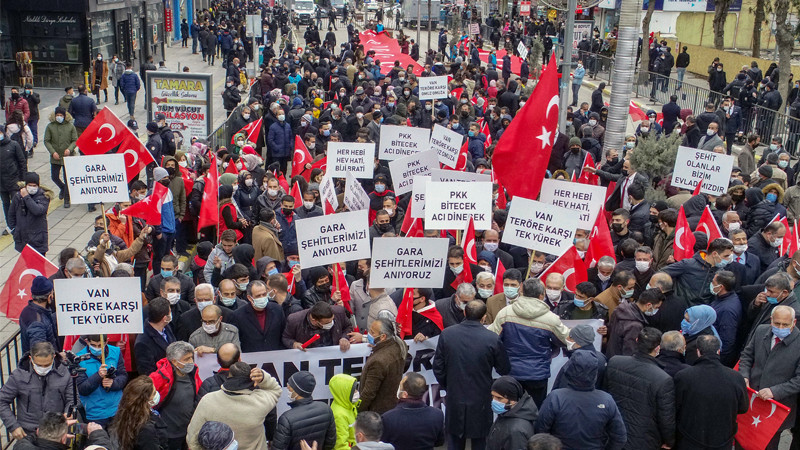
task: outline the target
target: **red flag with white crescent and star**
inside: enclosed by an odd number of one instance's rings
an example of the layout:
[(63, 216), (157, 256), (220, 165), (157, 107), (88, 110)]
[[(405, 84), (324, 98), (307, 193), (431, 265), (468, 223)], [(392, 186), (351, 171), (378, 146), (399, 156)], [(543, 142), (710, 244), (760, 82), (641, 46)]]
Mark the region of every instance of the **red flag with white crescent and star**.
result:
[(295, 145), (292, 163), (292, 176), (302, 175), (308, 182), (310, 179), (311, 170), (307, 170), (305, 167), (306, 164), (311, 163), (313, 159), (308, 150), (302, 138), (299, 135), (295, 137)]
[(559, 111), (558, 106), (559, 100), (557, 75), (557, 65), (553, 54), (530, 98), (519, 111), (516, 116), (497, 143), (493, 154), (492, 163), (497, 176), (509, 193), (514, 197), (519, 196), (533, 200), (538, 197), (550, 157), (558, 126)]
[(464, 264), (466, 268), (470, 264), (477, 264), (476, 238), (475, 233), (474, 218), (470, 216), (467, 226), (464, 232), (461, 244), (464, 251)]
[(413, 300), (413, 288), (405, 288), (401, 303), (398, 309), (396, 321), (399, 326), (399, 334), (402, 340), (407, 336), (412, 336), (412, 322)]
[(589, 268), (594, 267), (602, 256), (609, 256), (616, 261), (613, 242), (611, 238), (607, 220), (605, 216), (604, 208), (601, 207), (589, 237), (589, 243), (584, 259)]
[(565, 282), (565, 290), (571, 293), (575, 293), (575, 287), (579, 284), (588, 280), (587, 270), (584, 262), (573, 245), (544, 271), (537, 277), (544, 282), (550, 273), (556, 273), (563, 275)]
[(281, 274), (287, 279), (287, 292), (293, 295), (294, 295), (296, 290), (295, 287), (294, 274), (290, 271), (291, 272), (286, 272)]
[(294, 198), (296, 207), (297, 208), (301, 207), (303, 204), (303, 198), (302, 193), (300, 189), (299, 183), (295, 182), (291, 190), (291, 191), (290, 195)]
[(759, 398), (756, 391), (748, 387), (747, 390), (749, 398), (749, 408), (748, 412), (737, 416), (738, 431), (734, 437), (743, 450), (764, 450), (790, 413), (790, 408), (774, 400), (763, 400)]
[(676, 262), (686, 258), (691, 258), (694, 254), (695, 237), (694, 236), (687, 221), (683, 207), (682, 205), (678, 212), (678, 217), (675, 230), (673, 248), (673, 257)]
[(501, 260), (498, 257), (497, 264), (495, 275), (495, 287), (493, 293), (498, 294), (504, 292), (503, 280), (503, 276), (506, 269), (505, 268)]
[(219, 179), (216, 154), (209, 150), (210, 168), (205, 176), (203, 197), (202, 199), (198, 222), (198, 230), (208, 226), (217, 226), (219, 223), (219, 208), (218, 204), (219, 192)]
[(95, 117), (76, 142), (76, 146), (83, 155), (92, 155), (122, 153), (125, 158), (127, 180), (131, 180), (137, 176), (145, 166), (155, 161), (152, 155), (127, 126), (108, 108), (103, 108)]
[(153, 190), (151, 194), (140, 201), (120, 211), (120, 214), (140, 218), (146, 221), (148, 225), (161, 225), (162, 219), (161, 210), (164, 203), (169, 201), (171, 194), (168, 188), (160, 183), (154, 183)]
[(720, 229), (715, 219), (714, 218), (709, 205), (706, 206), (695, 230), (703, 232), (707, 235), (709, 246), (713, 240), (723, 237)]
[(459, 153), (457, 161), (455, 167), (451, 168), (447, 165), (443, 165), (442, 170), (462, 171), (466, 171), (468, 156), (468, 140), (466, 140), (461, 147)]
[(263, 118), (260, 118), (257, 120), (249, 123), (243, 127), (238, 131), (231, 136), (231, 146), (235, 145), (234, 140), (237, 134), (241, 133), (245, 133), (247, 137), (247, 141), (255, 143), (260, 136), (260, 132), (262, 125)]
[(58, 271), (58, 267), (29, 245), (26, 245), (20, 254), (0, 294), (0, 311), (10, 320), (17, 322), (21, 312), (31, 298), (31, 284), (36, 276), (50, 277)]

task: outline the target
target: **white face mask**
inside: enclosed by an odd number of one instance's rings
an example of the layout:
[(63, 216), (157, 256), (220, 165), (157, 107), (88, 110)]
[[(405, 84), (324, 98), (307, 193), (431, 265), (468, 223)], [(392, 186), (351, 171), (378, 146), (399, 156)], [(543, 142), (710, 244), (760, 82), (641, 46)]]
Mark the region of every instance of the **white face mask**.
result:
[(498, 243), (494, 242), (484, 242), (483, 246), (484, 250), (491, 252), (497, 251), (498, 247)]
[(329, 322), (331, 323), (326, 324), (322, 324), (320, 325), (323, 330), (330, 330), (332, 329), (334, 325), (334, 321)]
[(544, 264), (542, 263), (533, 263), (531, 266), (531, 273), (535, 274), (539, 274), (543, 269), (544, 268)]
[(738, 222), (731, 222), (728, 227), (729, 231), (735, 231), (740, 229), (741, 228), (741, 224)]
[(39, 188), (37, 187), (26, 186), (26, 189), (29, 195), (34, 195), (38, 192)]
[(303, 202), (304, 207), (309, 210), (313, 209), (315, 204), (313, 203), (315, 202), (309, 202), (305, 201), (307, 202)]
[(651, 263), (648, 261), (636, 261), (635, 264), (636, 270), (640, 272), (646, 272), (650, 267)]
[(707, 129), (707, 135), (709, 136), (713, 136), (715, 133), (716, 135), (716, 131), (715, 131), (711, 129)]
[(37, 374), (41, 376), (45, 376), (50, 372), (51, 372), (53, 368), (53, 364), (51, 362), (51, 365), (45, 367), (43, 366), (39, 366), (34, 363), (32, 363), (34, 370)]
[(276, 189), (268, 189), (267, 192), (270, 197), (274, 197), (278, 195), (278, 190)]
[(245, 180), (245, 184), (247, 187), (251, 187), (253, 184), (253, 180), (251, 179), (247, 179)]
[(555, 301), (561, 297), (561, 292), (560, 290), (546, 289), (546, 297), (552, 301)]
[(174, 305), (178, 303), (180, 299), (181, 294), (179, 293), (168, 293), (167, 295), (167, 299), (171, 305)]
[(611, 277), (611, 275), (604, 275), (600, 273), (598, 273), (598, 279), (604, 282), (608, 281)]
[(456, 266), (450, 266), (450, 270), (456, 275), (458, 275), (464, 270), (464, 266), (463, 265), (460, 265)]
[(203, 322), (202, 327), (205, 332), (210, 335), (215, 333), (217, 332), (219, 328), (219, 324), (218, 323), (212, 324), (208, 324), (204, 323)]
[(213, 303), (213, 301), (197, 301), (196, 304), (198, 308), (201, 312), (207, 307), (212, 305)]
[(747, 243), (742, 245), (734, 245), (734, 252), (738, 254), (742, 254), (747, 251), (748, 247)]
[(597, 125), (597, 121), (593, 119), (591, 121), (590, 119), (588, 123), (590, 126), (594, 126)]
[(160, 395), (158, 391), (156, 391), (154, 396), (149, 402), (149, 404), (151, 408), (154, 407), (159, 404), (160, 400)]
[(178, 163), (180, 167), (186, 168), (188, 165), (187, 161), (181, 161)]

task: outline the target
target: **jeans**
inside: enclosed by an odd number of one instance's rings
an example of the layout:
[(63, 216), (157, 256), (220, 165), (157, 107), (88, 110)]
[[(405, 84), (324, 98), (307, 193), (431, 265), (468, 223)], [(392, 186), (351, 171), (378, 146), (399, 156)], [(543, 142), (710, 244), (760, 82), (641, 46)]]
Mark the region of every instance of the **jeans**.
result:
[[(447, 450), (465, 450), (467, 438), (462, 437), (452, 434), (448, 434), (447, 439)], [(486, 447), (486, 438), (485, 437), (481, 438), (471, 438), (471, 450), (484, 450)]]
[(32, 133), (33, 137), (33, 144), (34, 146), (38, 144), (38, 118), (34, 119), (28, 119), (27, 123)]
[(198, 41), (196, 36), (193, 36), (192, 39), (192, 54), (197, 53), (197, 45)]
[[(119, 94), (120, 90), (119, 86), (115, 84), (114, 87), (115, 104), (119, 102)], [(123, 93), (123, 97), (124, 99), (124, 95)]]
[(0, 197), (2, 200), (2, 204), (4, 216), (7, 225), (8, 223), (8, 211), (10, 206), (11, 198), (13, 191), (0, 190)]
[[(69, 193), (65, 183), (61, 180), (61, 176), (65, 169), (63, 165), (51, 164), (51, 179), (57, 186), (64, 195), (65, 202), (69, 200)], [(64, 173), (64, 178), (66, 181), (66, 176)]]
[(135, 108), (136, 98), (137, 92), (132, 92), (134, 93), (123, 93), (125, 100), (127, 104), (128, 111), (130, 116), (133, 117)]
[(678, 81), (676, 90), (677, 89), (681, 89), (682, 83), (683, 80), (686, 72), (686, 68), (677, 68), (677, 75)]
[(582, 84), (572, 84), (572, 104), (573, 106), (577, 105), (578, 101), (578, 96), (581, 85)]

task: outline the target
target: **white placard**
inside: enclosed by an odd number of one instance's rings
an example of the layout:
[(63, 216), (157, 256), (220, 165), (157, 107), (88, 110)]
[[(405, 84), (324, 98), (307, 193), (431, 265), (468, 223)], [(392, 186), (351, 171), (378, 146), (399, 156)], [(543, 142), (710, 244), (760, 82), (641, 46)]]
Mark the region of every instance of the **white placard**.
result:
[(734, 156), (722, 154), (681, 146), (678, 149), (675, 165), (673, 171), (672, 186), (690, 190), (694, 190), (699, 180), (703, 179), (701, 193), (719, 196), (727, 192), (731, 173), (734, 163)]
[(64, 164), (70, 200), (74, 204), (83, 204), (107, 202), (111, 203), (128, 201), (129, 197), (124, 153), (86, 156), (73, 156), (64, 158)]
[(470, 23), (469, 26), (470, 34), (473, 35), (477, 35), (481, 34), (480, 31), (480, 24), (476, 23)]
[(358, 211), (368, 209), (370, 204), (369, 196), (365, 191), (357, 179), (349, 172), (347, 172), (345, 190), (343, 201), (345, 205), (351, 211)]
[(502, 238), (502, 242), (554, 255), (560, 255), (572, 245), (575, 231), (578, 227), (578, 215), (552, 205), (519, 197), (514, 197), (509, 212)]
[(262, 20), (260, 14), (252, 14), (251, 16), (249, 13), (246, 17), (246, 26), (247, 36), (252, 37), (256, 36), (256, 33), (259, 33), (262, 27), (261, 26)]
[(402, 288), (412, 286), (416, 288), (441, 288), (444, 279), (449, 239), (439, 238), (432, 238), (382, 237), (373, 241), (373, 246), (369, 284), (369, 288)]
[(451, 168), (456, 167), (463, 142), (463, 135), (435, 123), (430, 139), (430, 150), (435, 150), (438, 156), (439, 162)]
[(473, 217), (476, 230), (485, 230), (491, 228), (492, 214), (492, 184), (488, 182), (450, 182), (446, 183), (430, 182), (426, 186), (425, 229), (432, 229), (458, 230), (466, 228), (469, 218)]
[(528, 50), (523, 41), (520, 41), (517, 48), (517, 51), (521, 59), (524, 60), (526, 59), (528, 54)]
[(420, 77), (418, 78), (419, 84), (419, 100), (434, 100), (447, 98), (449, 95), (448, 76), (444, 75), (442, 76)]
[(338, 198), (336, 193), (334, 184), (331, 175), (326, 174), (323, 179), (319, 186), (320, 190), (320, 195), (323, 202), (327, 200), (335, 212), (339, 207)]
[(368, 228), (368, 209), (359, 211), (347, 212), (296, 220), (296, 230), (300, 260), (303, 268), (313, 267), (353, 260), (371, 258)]
[(412, 186), (411, 217), (414, 218), (425, 219), (425, 193), (427, 189), (427, 184), (431, 181), (431, 177), (414, 177)]
[(363, 178), (370, 179), (373, 177), (374, 165), (374, 143), (336, 142), (329, 142), (327, 149), (327, 167), (326, 174), (335, 177), (345, 177), (348, 172), (352, 172), (356, 178)]
[(139, 334), (143, 332), (142, 300), (140, 282), (139, 278), (75, 278), (71, 279), (54, 279), (56, 317), (59, 336), (94, 334)]
[(391, 174), (394, 187), (394, 191), (398, 196), (412, 191), (413, 179), (419, 176), (430, 176), (432, 169), (439, 167), (438, 158), (436, 152), (429, 150), (398, 159), (390, 162), (389, 167)]
[(430, 129), (425, 128), (391, 125), (382, 125), (380, 132), (379, 159), (391, 161), (423, 151), (429, 150)]
[(435, 182), (465, 182), (482, 181), (491, 182), (491, 174), (486, 174), (471, 172), (466, 172), (450, 170), (435, 169), (431, 171), (431, 180)]
[(596, 186), (571, 182), (563, 180), (545, 179), (542, 184), (540, 195), (540, 201), (563, 209), (572, 210), (569, 214), (576, 214), (579, 220), (578, 228), (591, 230), (601, 207), (605, 204), (606, 187)]

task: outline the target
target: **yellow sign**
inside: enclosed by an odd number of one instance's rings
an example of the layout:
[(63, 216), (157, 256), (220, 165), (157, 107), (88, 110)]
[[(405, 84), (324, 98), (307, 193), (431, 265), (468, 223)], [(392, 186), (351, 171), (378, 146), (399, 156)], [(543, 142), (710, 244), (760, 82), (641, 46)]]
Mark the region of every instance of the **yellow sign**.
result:
[(557, 15), (557, 11), (552, 9), (548, 12), (548, 19), (552, 20), (556, 19)]

